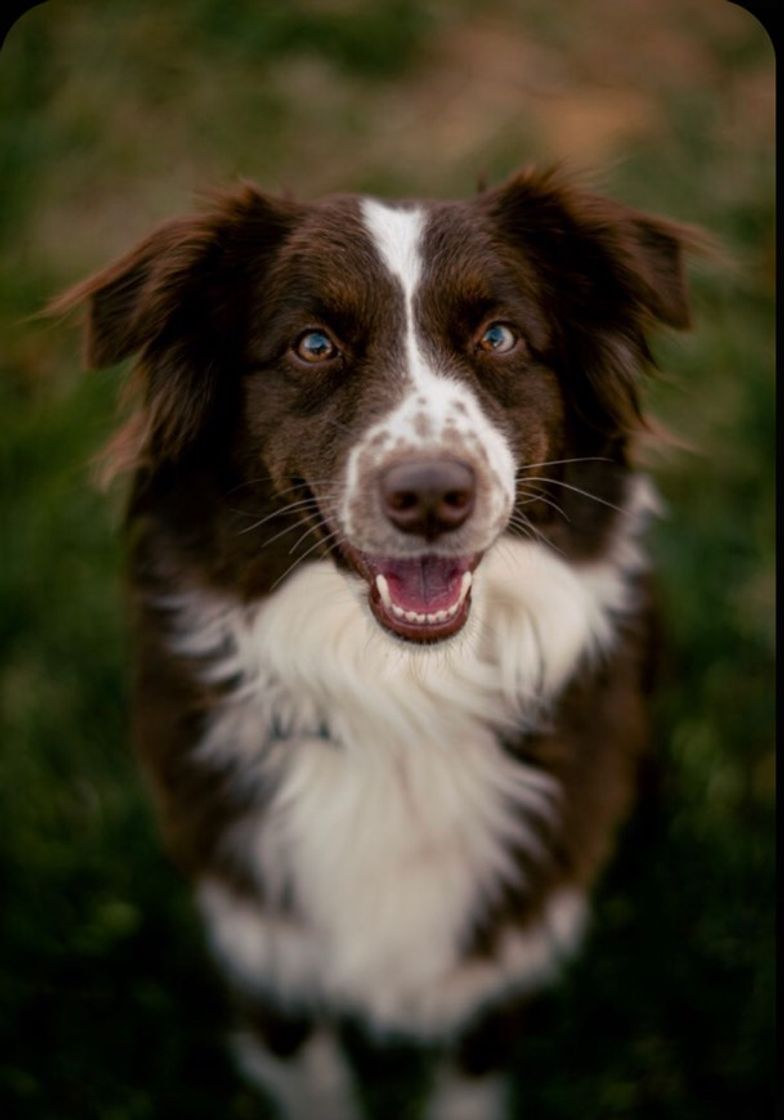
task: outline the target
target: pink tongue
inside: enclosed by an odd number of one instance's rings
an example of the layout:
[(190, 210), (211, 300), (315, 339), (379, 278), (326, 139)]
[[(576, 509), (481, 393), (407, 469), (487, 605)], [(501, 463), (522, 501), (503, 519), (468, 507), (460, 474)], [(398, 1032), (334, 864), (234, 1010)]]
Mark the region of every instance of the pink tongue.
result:
[(454, 604), (459, 596), (463, 573), (469, 569), (468, 561), (460, 558), (431, 556), (405, 560), (400, 559), (376, 560), (374, 565), (387, 579), (392, 600), (398, 607), (420, 613), (430, 613), (447, 608)]

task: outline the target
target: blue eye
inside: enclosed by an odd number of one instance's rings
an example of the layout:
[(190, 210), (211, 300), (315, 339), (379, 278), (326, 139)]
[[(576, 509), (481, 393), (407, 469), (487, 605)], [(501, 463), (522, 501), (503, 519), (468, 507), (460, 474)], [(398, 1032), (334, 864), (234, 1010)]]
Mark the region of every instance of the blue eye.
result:
[(482, 350), (493, 353), (507, 353), (517, 344), (517, 334), (508, 326), (499, 322), (493, 322), (485, 329), (480, 338), (478, 345)]
[(328, 335), (320, 330), (311, 330), (301, 336), (295, 346), (295, 353), (303, 360), (310, 363), (316, 363), (330, 360), (336, 356), (338, 352), (337, 348)]

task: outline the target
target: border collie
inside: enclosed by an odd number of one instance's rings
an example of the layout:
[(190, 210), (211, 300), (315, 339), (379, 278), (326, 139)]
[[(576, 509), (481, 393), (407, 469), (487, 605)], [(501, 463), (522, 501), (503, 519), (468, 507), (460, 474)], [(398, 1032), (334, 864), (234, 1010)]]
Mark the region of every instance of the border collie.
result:
[(644, 423), (637, 394), (651, 327), (689, 325), (682, 255), (695, 242), (690, 230), (594, 195), (555, 171), (525, 171), (467, 201), (384, 201), (345, 193), (308, 204), (272, 197), (249, 185), (215, 196), (202, 213), (165, 223), (128, 254), (57, 301), (58, 310), (87, 301), (87, 364), (103, 368), (135, 354), (136, 410), (109, 447), (109, 469), (134, 472), (127, 519), (136, 635), (135, 739), (154, 791), (168, 848), (188, 876), (240, 1017), (235, 1042), (242, 1067), (273, 1094), (287, 1117), (345, 1119), (362, 1114), (341, 1043), (351, 1022), (375, 1040), (414, 1040), (440, 1055), (427, 1110), (428, 1120), (490, 1120), (506, 1114), (502, 1024), (576, 951), (586, 926), (587, 898), (631, 804), (645, 751), (655, 617), (642, 535), (656, 497), (631, 462), (630, 443)]

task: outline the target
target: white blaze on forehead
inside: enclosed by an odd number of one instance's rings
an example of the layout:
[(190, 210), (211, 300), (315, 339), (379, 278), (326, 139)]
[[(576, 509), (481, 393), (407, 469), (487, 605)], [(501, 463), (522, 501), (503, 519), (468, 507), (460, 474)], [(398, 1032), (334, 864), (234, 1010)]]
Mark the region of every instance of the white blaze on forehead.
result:
[(361, 204), (364, 222), (378, 252), (389, 271), (399, 279), (408, 301), (412, 299), (421, 275), (420, 242), (425, 223), (422, 208), (400, 209), (391, 207), (372, 199), (363, 199)]
[(425, 371), (425, 364), (417, 344), (413, 309), (414, 297), (420, 281), (422, 269), (420, 247), (426, 219), (421, 208), (397, 209), (371, 199), (362, 199), (363, 219), (377, 251), (388, 270), (401, 284), (405, 301), (406, 329), (406, 343), (409, 375), (413, 380), (421, 379)]

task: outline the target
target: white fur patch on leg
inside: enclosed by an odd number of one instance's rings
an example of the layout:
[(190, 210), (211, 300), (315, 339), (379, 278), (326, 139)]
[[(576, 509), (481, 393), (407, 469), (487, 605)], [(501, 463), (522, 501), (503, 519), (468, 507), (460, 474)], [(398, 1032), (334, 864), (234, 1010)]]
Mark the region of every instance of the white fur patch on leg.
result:
[(235, 1034), (232, 1041), (235, 1058), (242, 1074), (273, 1098), (285, 1120), (357, 1120), (361, 1114), (355, 1098), (355, 1092), (350, 1073), (334, 1036), (326, 1030), (319, 1030), (307, 1041), (297, 1055), (285, 1060), (276, 1057), (266, 1050), (252, 1033), (244, 1031)]
[(438, 1072), (425, 1120), (505, 1120), (508, 1114), (509, 1090), (508, 1078), (502, 1074), (494, 1074), (481, 1077), (469, 1077), (460, 1073), (450, 1064), (444, 1064)]

